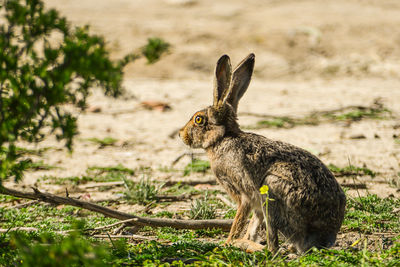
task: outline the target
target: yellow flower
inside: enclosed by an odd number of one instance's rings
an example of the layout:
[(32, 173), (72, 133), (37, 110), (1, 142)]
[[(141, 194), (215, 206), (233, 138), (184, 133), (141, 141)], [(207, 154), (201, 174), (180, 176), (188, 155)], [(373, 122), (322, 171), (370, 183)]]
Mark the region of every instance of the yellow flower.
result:
[(259, 190), (262, 195), (267, 194), (268, 194), (269, 188), (267, 185), (263, 185), (265, 186), (262, 186)]

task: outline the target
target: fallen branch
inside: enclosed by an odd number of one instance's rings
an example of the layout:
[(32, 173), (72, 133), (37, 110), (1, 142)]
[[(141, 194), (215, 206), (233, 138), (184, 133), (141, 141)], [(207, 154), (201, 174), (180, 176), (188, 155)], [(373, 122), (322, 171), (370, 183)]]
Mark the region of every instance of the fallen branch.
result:
[(108, 217), (115, 218), (121, 220), (134, 219), (126, 223), (127, 224), (135, 226), (168, 227), (179, 229), (197, 229), (218, 228), (228, 232), (231, 228), (232, 220), (222, 220), (218, 219), (210, 220), (182, 220), (176, 219), (154, 218), (145, 218), (114, 210), (92, 203), (68, 197), (62, 197), (47, 193), (41, 192), (36, 188), (32, 188), (34, 192), (30, 193), (7, 188), (5, 187), (0, 187), (0, 193), (17, 197), (35, 200), (39, 200), (48, 203), (59, 205), (64, 204), (78, 207), (102, 214)]

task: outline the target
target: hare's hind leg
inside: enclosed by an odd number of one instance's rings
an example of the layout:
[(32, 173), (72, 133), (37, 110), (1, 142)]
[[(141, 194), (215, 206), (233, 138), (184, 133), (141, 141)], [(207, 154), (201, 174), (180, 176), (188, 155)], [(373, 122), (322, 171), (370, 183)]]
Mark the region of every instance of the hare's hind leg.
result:
[(248, 226), (247, 231), (243, 238), (244, 239), (250, 240), (256, 242), (257, 240), (259, 231), (261, 230), (262, 224), (264, 220), (264, 216), (262, 210), (255, 208), (253, 211), (253, 215)]

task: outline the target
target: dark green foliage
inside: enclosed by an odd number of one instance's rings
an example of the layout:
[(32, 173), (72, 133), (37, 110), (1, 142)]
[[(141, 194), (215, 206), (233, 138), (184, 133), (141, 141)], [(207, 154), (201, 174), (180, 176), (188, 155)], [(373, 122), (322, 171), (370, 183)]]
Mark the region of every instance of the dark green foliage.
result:
[[(66, 109), (65, 104), (80, 110), (86, 109), (86, 101), (90, 93), (90, 88), (99, 87), (103, 90), (105, 95), (116, 97), (122, 93), (121, 85), (123, 76), (123, 67), (141, 55), (130, 54), (118, 61), (112, 61), (106, 48), (104, 39), (100, 36), (90, 34), (88, 26), (72, 28), (66, 19), (53, 9), (45, 9), (42, 0), (5, 0), (0, 3), (0, 18), (2, 22), (0, 26), (0, 186), (2, 180), (13, 177), (17, 180), (21, 179), (24, 170), (29, 167), (30, 158), (23, 158), (15, 143), (19, 141), (38, 142), (42, 140), (49, 134), (54, 134), (58, 140), (64, 141), (67, 148), (71, 151), (74, 137), (78, 132), (76, 116), (73, 109)], [(143, 49), (142, 53), (150, 63), (155, 62), (167, 50), (169, 45), (159, 38), (151, 38)], [(93, 140), (103, 146), (114, 144), (116, 140), (108, 138), (101, 140)]]
[[(127, 256), (121, 255), (121, 251), (125, 251), (127, 244), (123, 241), (113, 241), (112, 246), (104, 242), (97, 242), (83, 237), (77, 232), (72, 232), (65, 237), (48, 233), (36, 234), (26, 234), (21, 232), (17, 232), (11, 234), (8, 238), (2, 237), (6, 245), (5, 249), (11, 250), (11, 253), (6, 253), (3, 255), (9, 257), (0, 258), (0, 264), (4, 264), (4, 266), (10, 266), (15, 264), (18, 266), (109, 266), (116, 258), (116, 256)], [(83, 226), (75, 223), (77, 229)]]
[(209, 161), (194, 159), (193, 161), (186, 166), (185, 167), (184, 172), (184, 176), (186, 176), (190, 174), (192, 172), (200, 172), (205, 173), (209, 168), (210, 170), (210, 165)]
[(106, 95), (115, 96), (121, 95), (122, 67), (135, 58), (130, 54), (122, 60), (115, 62), (111, 61), (102, 37), (90, 34), (88, 27), (71, 29), (66, 19), (60, 16), (56, 10), (46, 10), (41, 0), (7, 0), (0, 8), (2, 19), (6, 21), (0, 27), (0, 162), (0, 181), (13, 176), (17, 180), (21, 178), (23, 170), (29, 167), (28, 161), (19, 158), (15, 142), (22, 140), (30, 142), (40, 141), (46, 136), (45, 127), (49, 127), (59, 140), (64, 140), (67, 147), (71, 150), (73, 137), (77, 134), (76, 117), (61, 106), (65, 104), (70, 104), (83, 110), (86, 106), (86, 100), (90, 92), (89, 88), (96, 86), (101, 87)]
[(142, 52), (143, 54), (146, 58), (149, 64), (154, 63), (159, 60), (162, 54), (168, 51), (169, 47), (170, 47), (169, 43), (166, 42), (159, 38), (149, 38), (148, 40), (148, 44), (142, 48)]

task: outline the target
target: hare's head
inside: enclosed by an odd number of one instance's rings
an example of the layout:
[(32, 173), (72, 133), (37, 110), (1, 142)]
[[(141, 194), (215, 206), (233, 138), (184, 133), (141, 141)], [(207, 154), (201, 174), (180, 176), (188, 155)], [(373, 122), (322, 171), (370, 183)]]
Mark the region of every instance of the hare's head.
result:
[(235, 135), (240, 131), (236, 116), (238, 103), (240, 99), (247, 89), (250, 82), (254, 66), (255, 57), (254, 54), (250, 54), (237, 66), (232, 73), (230, 59), (227, 55), (223, 55), (218, 61), (215, 69), (214, 92), (213, 105), (206, 108), (195, 113), (184, 127), (179, 131), (179, 135), (185, 144), (194, 148), (207, 148), (213, 145), (227, 135)]

